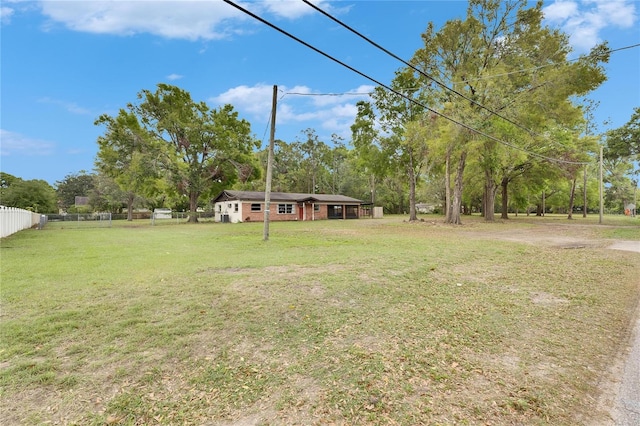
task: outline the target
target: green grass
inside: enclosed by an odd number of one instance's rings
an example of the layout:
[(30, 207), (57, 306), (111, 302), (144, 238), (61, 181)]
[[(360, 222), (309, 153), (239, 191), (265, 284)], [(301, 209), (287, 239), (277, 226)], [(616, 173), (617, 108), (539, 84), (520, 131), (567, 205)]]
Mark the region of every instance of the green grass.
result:
[[(113, 222), (113, 228), (68, 229), (52, 223), (43, 231), (27, 230), (2, 240), (0, 252), (2, 313), (0, 353), (1, 424), (41, 424), (49, 421), (70, 424), (232, 424), (238, 422), (257, 424), (579, 424), (607, 416), (593, 409), (605, 372), (628, 338), (630, 321), (639, 298), (639, 254), (604, 249), (613, 238), (640, 240), (637, 222), (614, 219), (600, 227), (592, 218), (564, 221), (559, 217), (536, 218), (523, 216), (489, 225), (476, 217), (468, 217), (460, 228), (443, 225), (440, 218), (427, 216), (419, 223), (407, 223), (400, 216), (377, 220), (272, 223), (270, 241), (262, 242), (262, 223), (150, 226), (149, 222)], [(588, 242), (576, 250), (567, 250), (552, 237)]]

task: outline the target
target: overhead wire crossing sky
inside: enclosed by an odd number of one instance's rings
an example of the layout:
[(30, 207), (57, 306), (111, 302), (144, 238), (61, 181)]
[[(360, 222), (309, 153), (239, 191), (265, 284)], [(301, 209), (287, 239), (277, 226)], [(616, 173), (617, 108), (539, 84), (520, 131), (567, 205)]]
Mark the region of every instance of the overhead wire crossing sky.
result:
[(405, 94), (401, 93), (387, 85), (321, 50), (292, 34), (230, 0), (222, 0), (226, 3), (275, 30), (327, 58), (350, 70), (366, 79), (406, 100), (431, 112), (474, 133), (485, 137), (513, 149), (518, 150), (532, 156), (552, 162), (566, 164), (585, 165), (591, 163), (565, 160), (551, 157), (530, 151), (512, 144), (494, 136), (481, 131), (471, 126), (461, 122), (415, 100)]

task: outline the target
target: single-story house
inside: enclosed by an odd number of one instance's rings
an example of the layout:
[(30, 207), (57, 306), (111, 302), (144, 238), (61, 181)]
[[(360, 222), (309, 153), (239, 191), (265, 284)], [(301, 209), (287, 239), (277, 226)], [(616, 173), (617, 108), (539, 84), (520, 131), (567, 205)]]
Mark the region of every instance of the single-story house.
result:
[[(330, 219), (356, 219), (362, 216), (361, 207), (364, 203), (360, 200), (342, 195), (270, 192), (270, 206), (269, 221), (308, 221)], [(265, 192), (253, 191), (243, 191), (225, 190), (213, 199), (216, 222), (236, 222), (264, 221), (265, 201)]]

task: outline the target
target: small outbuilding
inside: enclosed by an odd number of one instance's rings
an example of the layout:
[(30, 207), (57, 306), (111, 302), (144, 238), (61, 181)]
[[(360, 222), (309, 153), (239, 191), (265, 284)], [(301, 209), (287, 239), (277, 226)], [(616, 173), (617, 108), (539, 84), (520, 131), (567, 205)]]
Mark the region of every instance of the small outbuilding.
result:
[[(359, 219), (362, 215), (363, 201), (342, 195), (270, 192), (270, 208), (269, 221), (309, 221), (331, 219)], [(229, 222), (233, 223), (255, 221), (263, 221), (265, 209), (265, 192), (253, 191), (243, 191), (225, 190), (213, 199), (216, 222)]]

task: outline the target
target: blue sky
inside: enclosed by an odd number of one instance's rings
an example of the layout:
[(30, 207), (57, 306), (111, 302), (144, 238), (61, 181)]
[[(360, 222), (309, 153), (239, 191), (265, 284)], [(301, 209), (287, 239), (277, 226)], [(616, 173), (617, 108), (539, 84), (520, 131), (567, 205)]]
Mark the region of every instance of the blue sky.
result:
[[(144, 89), (154, 90), (158, 83), (170, 83), (189, 91), (194, 101), (205, 101), (213, 108), (230, 102), (241, 116), (251, 122), (253, 134), (266, 144), (273, 84), (279, 86), (276, 137), (289, 142), (303, 139), (303, 130), (310, 128), (327, 144), (334, 133), (348, 139), (356, 109), (354, 104), (372, 90), (374, 83), (327, 59), (218, 0), (182, 1), (129, 0), (125, 1), (1, 1), (1, 51), (0, 170), (23, 179), (43, 179), (54, 185), (68, 174), (93, 170), (98, 138), (105, 130), (92, 124), (103, 113), (114, 115)], [(421, 45), (420, 35), (431, 20), (437, 29), (449, 19), (465, 17), (466, 1), (423, 0), (405, 1), (323, 1), (316, 4), (407, 61)], [(241, 2), (259, 15), (353, 67), (388, 85), (401, 63), (366, 43), (298, 0)], [(613, 49), (640, 43), (640, 2), (628, 0), (545, 1), (546, 23), (569, 34), (575, 57), (605, 39)], [(629, 120), (634, 107), (640, 106), (640, 47), (614, 52), (607, 67), (608, 81), (589, 97), (599, 102), (595, 120), (610, 123), (602, 129), (619, 127)], [(303, 96), (292, 93), (315, 94), (338, 93), (342, 96)]]

